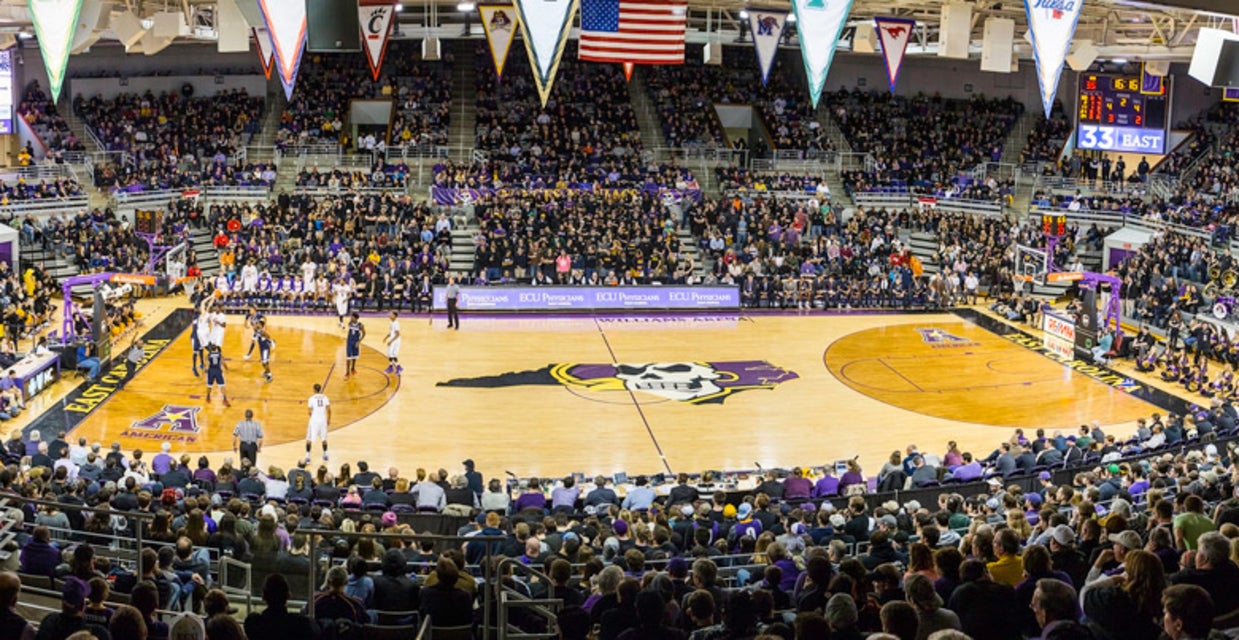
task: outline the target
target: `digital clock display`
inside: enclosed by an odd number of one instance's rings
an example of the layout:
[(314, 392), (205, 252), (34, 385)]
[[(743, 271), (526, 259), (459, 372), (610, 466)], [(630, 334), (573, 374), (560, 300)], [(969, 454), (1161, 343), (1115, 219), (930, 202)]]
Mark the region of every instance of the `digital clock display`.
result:
[(1079, 78), (1077, 110), (1077, 147), (1087, 150), (1118, 151), (1160, 155), (1165, 153), (1169, 115), (1169, 78), (1143, 73), (1139, 75), (1083, 74)]

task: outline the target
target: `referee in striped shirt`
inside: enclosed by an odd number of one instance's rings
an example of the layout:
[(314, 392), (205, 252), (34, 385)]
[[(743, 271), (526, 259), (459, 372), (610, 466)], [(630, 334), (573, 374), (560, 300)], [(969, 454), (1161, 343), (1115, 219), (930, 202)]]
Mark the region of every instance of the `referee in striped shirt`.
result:
[(256, 457), (261, 448), (263, 437), (262, 425), (253, 419), (253, 410), (247, 409), (245, 413), (245, 420), (239, 422), (234, 429), (233, 438), (233, 451), (239, 453), (240, 458), (249, 460), (252, 465), (256, 465)]

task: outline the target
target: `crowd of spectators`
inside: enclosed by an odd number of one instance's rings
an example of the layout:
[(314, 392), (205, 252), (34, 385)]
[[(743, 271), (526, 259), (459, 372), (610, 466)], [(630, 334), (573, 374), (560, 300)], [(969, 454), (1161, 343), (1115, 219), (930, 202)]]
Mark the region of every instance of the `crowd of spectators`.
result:
[(393, 192), (363, 194), (351, 191), (330, 195), (280, 194), (274, 203), (234, 203), (212, 204), (208, 207), (186, 201), (178, 203), (183, 216), (216, 232), (213, 243), (219, 254), (221, 273), (212, 279), (213, 286), (226, 295), (225, 302), (240, 308), (252, 304), (273, 308), (304, 309), (325, 308), (331, 298), (331, 285), (344, 278), (354, 283), (353, 302), (359, 308), (399, 308), (428, 309), (422, 292), (445, 280), (450, 257), (452, 221), (442, 212)]
[[(39, 506), (10, 502), (5, 515), (18, 523), (20, 535), (0, 569), (56, 579), (62, 608), (40, 619), (40, 638), (62, 640), (81, 628), (97, 637), (158, 637), (172, 620), (159, 611), (184, 612), (201, 620), (208, 638), (243, 638), (241, 622), (231, 618), (217, 558), (249, 562), (267, 610), (249, 612), (243, 628), (254, 640), (271, 637), (276, 623), (315, 639), (375, 622), (401, 625), (429, 615), (437, 626), (478, 625), (485, 614), (483, 561), (510, 557), (547, 577), (505, 573), (492, 577), (523, 596), (563, 600), (557, 621), (564, 639), (605, 638), (862, 638), (879, 631), (897, 639), (1154, 638), (1193, 639), (1232, 626), (1239, 603), (1233, 584), (1239, 577), (1239, 505), (1233, 437), (1239, 412), (1226, 399), (1190, 418), (1153, 414), (1125, 441), (1093, 424), (1066, 431), (1016, 432), (989, 453), (962, 452), (952, 441), (939, 453), (908, 445), (868, 478), (855, 459), (838, 471), (833, 465), (759, 474), (749, 488), (732, 492), (711, 472), (664, 481), (641, 476), (618, 488), (607, 478), (489, 482), (466, 460), (463, 470), (371, 470), (368, 465), (263, 467), (229, 456), (220, 465), (163, 447), (154, 457), (80, 440), (11, 437), (3, 446), (8, 467), (0, 471), (0, 493), (44, 501)], [(455, 515), (465, 542), (437, 542), (410, 527), (413, 513)], [(5, 625), (26, 626), (13, 608), (22, 587), (15, 573), (1, 573)], [(116, 557), (113, 537), (133, 539), (139, 528), (146, 545), (132, 562)], [(878, 501), (866, 493), (920, 489), (916, 499)], [(536, 616), (515, 615), (511, 622), (526, 633), (541, 630)], [(314, 590), (314, 612), (288, 607)], [(325, 578), (320, 590), (306, 581), (312, 563)]]
[(341, 143), (345, 148), (354, 148), (360, 140), (354, 140), (346, 125), (351, 100), (392, 100), (392, 124), (384, 139), (384, 147), (391, 150), (425, 148), (446, 144), (450, 127), (452, 54), (445, 52), (442, 61), (430, 62), (421, 59), (416, 40), (393, 40), (389, 44), (379, 80), (375, 81), (368, 67), (357, 63), (356, 55), (310, 54), (299, 71), (297, 90), (282, 115), (277, 144), (281, 146), (319, 142)]
[[(764, 157), (770, 149), (800, 151), (799, 157), (815, 158), (836, 150), (826, 134), (802, 88), (792, 81), (792, 74), (785, 70), (784, 59), (776, 56), (767, 83), (763, 86), (759, 69), (753, 56), (746, 50), (725, 47), (723, 65), (707, 65), (691, 60), (683, 66), (645, 67), (647, 86), (658, 110), (665, 139), (670, 147), (723, 147), (724, 135), (712, 104), (751, 105), (764, 124), (764, 134), (769, 136), (770, 148), (752, 149), (758, 157)], [(733, 140), (733, 148), (748, 148), (748, 139)]]
[(210, 97), (193, 97), (191, 91), (135, 94), (123, 94), (110, 98), (76, 96), (73, 108), (92, 129), (107, 151), (121, 152), (123, 159), (111, 165), (99, 164), (96, 168), (96, 185), (120, 191), (175, 188), (204, 184), (223, 185), (271, 185), (274, 180), (274, 166), (247, 164), (237, 158), (248, 141), (261, 128), (264, 98), (250, 96), (243, 90), (227, 90)]
[(71, 131), (63, 116), (59, 114), (56, 106), (36, 79), (27, 85), (22, 96), (22, 101), (18, 108), (18, 115), (27, 121), (46, 147), (49, 153), (55, 157), (67, 151), (85, 151), (84, 145)]
[(478, 60), (485, 59), (477, 74), (475, 147), (489, 155), (489, 161), (481, 171), (493, 175), (508, 176), (511, 185), (519, 175), (551, 185), (561, 182), (580, 184), (606, 182), (613, 176), (642, 176), (640, 127), (630, 104), (625, 78), (619, 66), (577, 63), (575, 51), (566, 51), (546, 106), (541, 106), (528, 61), (521, 56), (513, 56), (506, 65), (502, 82), (496, 77), (484, 45), (480, 45)]
[(1062, 102), (1056, 100), (1051, 111), (1051, 115), (1048, 119), (1043, 115), (1038, 115), (1035, 124), (1029, 133), (1025, 147), (1021, 154), (1020, 163), (1057, 163), (1064, 147), (1073, 130), (1072, 119), (1068, 118), (1064, 111)]
[[(937, 95), (893, 96), (884, 91), (841, 90), (823, 95), (831, 111), (854, 151), (871, 155), (874, 163), (863, 170), (844, 172), (845, 183), (853, 192), (897, 188), (926, 192), (951, 189), (961, 175), (967, 174), (982, 164), (1000, 161), (1005, 140), (1024, 107), (1012, 98), (989, 98), (979, 95), (967, 100), (946, 99)], [(1000, 196), (1001, 186), (987, 186), (994, 196)], [(974, 183), (958, 184), (965, 189)]]
[(19, 176), (16, 180), (10, 183), (0, 180), (0, 204), (4, 204), (32, 200), (63, 199), (80, 196), (85, 193), (82, 185), (72, 178), (59, 178), (30, 180)]
[(318, 167), (303, 169), (297, 174), (296, 187), (320, 187), (332, 190), (360, 188), (381, 189), (402, 189), (406, 187), (410, 169), (405, 163), (390, 164), (383, 161), (376, 161), (369, 171), (338, 169), (324, 169), (320, 171)]
[(545, 190), (499, 194), (476, 208), (480, 228), (475, 237), (474, 275), (478, 283), (531, 282), (535, 284), (601, 284), (690, 283), (695, 277), (695, 266), (680, 248), (679, 220), (656, 192), (581, 192), (568, 196)]

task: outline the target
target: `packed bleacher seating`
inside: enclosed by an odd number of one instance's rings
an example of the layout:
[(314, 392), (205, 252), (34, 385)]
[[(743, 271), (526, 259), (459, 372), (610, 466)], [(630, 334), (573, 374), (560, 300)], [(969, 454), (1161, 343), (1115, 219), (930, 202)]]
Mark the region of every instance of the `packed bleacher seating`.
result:
[[(541, 107), (528, 61), (516, 55), (507, 62), (502, 81), (498, 81), (489, 62), (480, 68), (477, 75), (477, 121), (475, 131), (475, 148), (489, 154), (488, 162), (481, 172), (509, 176), (508, 183), (520, 183), (512, 177), (523, 176), (551, 185), (561, 182), (584, 183), (612, 181), (612, 176), (636, 176), (641, 174), (641, 152), (643, 148), (636, 117), (630, 105), (626, 83), (621, 69), (613, 65), (597, 65), (575, 62), (575, 51), (565, 52), (547, 107)], [(477, 58), (489, 60), (489, 55), (482, 53)]]
[[(415, 41), (393, 40), (390, 45), (377, 83), (366, 65), (358, 65), (355, 56), (345, 55), (315, 54), (308, 56), (299, 72), (297, 91), (283, 113), (277, 143), (281, 146), (319, 142), (361, 142), (345, 141), (349, 104), (351, 99), (391, 99), (393, 106), (392, 124), (384, 146), (390, 150), (429, 148), (446, 143), (450, 122), (452, 54), (445, 52), (443, 62), (421, 61)], [(344, 144), (350, 149), (358, 145)]]
[[(477, 212), (480, 229), (475, 238), (474, 279), (476, 283), (532, 282), (536, 284), (586, 284), (685, 283), (694, 277), (695, 265), (681, 252), (677, 220), (662, 206), (663, 202), (658, 193), (589, 192), (563, 197), (552, 191), (531, 191), (499, 195), (479, 206)], [(539, 212), (535, 219), (526, 214), (531, 209)]]
[(205, 291), (218, 290), (225, 308), (240, 309), (252, 305), (289, 312), (325, 311), (332, 302), (332, 285), (343, 279), (352, 281), (352, 304), (358, 309), (399, 309), (428, 310), (430, 285), (444, 280), (450, 251), (452, 222), (445, 214), (397, 193), (365, 194), (346, 192), (335, 195), (281, 194), (274, 204), (244, 203), (197, 205), (181, 201), (181, 213), (217, 232), (213, 242), (220, 255), (221, 274), (211, 274)]
[[(969, 175), (977, 166), (1000, 160), (1004, 143), (1023, 107), (1011, 98), (989, 98), (978, 96), (968, 100), (955, 100), (921, 94), (913, 97), (892, 96), (885, 91), (842, 90), (824, 95), (835, 118), (854, 151), (872, 155), (874, 166), (846, 172), (843, 177), (848, 188), (854, 191), (900, 190), (930, 193), (953, 188), (969, 189), (981, 181)], [(987, 186), (982, 195), (1001, 197), (1001, 186)]]
[(83, 151), (85, 147), (70, 130), (67, 124), (37, 80), (27, 84), (22, 96), (22, 101), (18, 108), (18, 114), (28, 122), (52, 155), (56, 156), (66, 151)]
[(135, 191), (209, 184), (244, 185), (269, 185), (274, 182), (273, 167), (243, 163), (237, 157), (251, 136), (260, 130), (264, 98), (248, 96), (243, 90), (228, 90), (211, 97), (192, 97), (181, 93), (143, 94), (123, 94), (111, 99), (76, 96), (73, 108), (94, 131), (106, 150), (124, 154), (124, 159), (115, 166), (100, 165), (96, 166), (96, 184), (116, 190)]
[[(835, 149), (813, 111), (811, 103), (801, 87), (790, 81), (791, 74), (784, 70), (783, 60), (776, 58), (766, 86), (762, 86), (760, 72), (753, 57), (741, 49), (726, 48), (722, 65), (704, 65), (695, 60), (681, 67), (663, 66), (646, 68), (648, 88), (656, 105), (667, 144), (672, 147), (723, 147), (725, 137), (712, 107), (713, 103), (752, 105), (761, 118), (772, 147), (779, 150), (801, 151), (804, 158), (821, 157)], [(733, 140), (732, 148), (747, 148), (748, 140)], [(759, 157), (764, 157), (769, 149), (754, 149)]]
[(82, 195), (86, 192), (78, 182), (70, 178), (38, 179), (28, 179), (19, 176), (15, 181), (11, 182), (0, 181), (0, 204), (6, 204), (25, 201), (36, 200), (63, 199)]
[(754, 190), (816, 193), (820, 196), (830, 197), (830, 191), (823, 175), (801, 175), (771, 172), (755, 172), (741, 166), (720, 166), (715, 169), (716, 182), (722, 190)]
[(371, 188), (390, 189), (401, 189), (406, 186), (410, 167), (403, 163), (391, 164), (379, 161), (375, 163), (369, 172), (358, 170), (325, 169), (321, 171), (316, 167), (310, 167), (299, 172), (296, 181), (297, 187), (322, 187), (330, 189)]
[(1068, 139), (1072, 132), (1072, 122), (1063, 111), (1062, 101), (1055, 101), (1050, 118), (1046, 119), (1044, 115), (1038, 115), (1033, 129), (1029, 132), (1026, 145), (1021, 154), (1020, 163), (1052, 163), (1056, 164)]
[[(1019, 428), (991, 452), (963, 452), (952, 442), (942, 451), (900, 446), (878, 472), (866, 474), (857, 462), (759, 473), (741, 489), (732, 475), (641, 476), (614, 488), (609, 477), (489, 481), (467, 460), (460, 471), (374, 472), (364, 461), (340, 466), (254, 467), (247, 459), (194, 459), (166, 445), (152, 457), (64, 436), (7, 440), (0, 486), (21, 532), (4, 561), (0, 590), (13, 600), (19, 591), (54, 596), (60, 606), (32, 617), (44, 637), (60, 639), (68, 628), (121, 637), (135, 626), (161, 633), (183, 611), (193, 615), (212, 637), (238, 637), (268, 638), (276, 622), (314, 639), (329, 620), (333, 633), (378, 633), (373, 623), (479, 627), (494, 604), (483, 566), (505, 557), (550, 577), (535, 581), (526, 570), (494, 578), (517, 596), (563, 599), (558, 621), (563, 639), (584, 640), (593, 626), (607, 637), (854, 637), (885, 630), (903, 637), (1020, 639), (1056, 629), (1091, 638), (1156, 638), (1163, 626), (1210, 638), (1210, 628), (1229, 628), (1239, 603), (1231, 587), (1239, 574), (1232, 558), (1239, 507), (1231, 497), (1236, 409), (1227, 399), (1191, 415), (1141, 418), (1132, 438), (1120, 439), (1096, 425), (1027, 435)], [(249, 563), (267, 611), (231, 612), (220, 559)], [(533, 617), (518, 616), (511, 622), (526, 633), (540, 628)], [(27, 623), (9, 607), (5, 623), (20, 630)], [(326, 578), (320, 588), (306, 580), (311, 565)], [(429, 533), (486, 536), (473, 541)]]

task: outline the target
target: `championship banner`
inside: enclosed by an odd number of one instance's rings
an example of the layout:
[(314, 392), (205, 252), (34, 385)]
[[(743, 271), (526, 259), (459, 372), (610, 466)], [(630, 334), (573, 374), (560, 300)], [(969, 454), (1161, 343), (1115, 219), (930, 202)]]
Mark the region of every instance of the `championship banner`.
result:
[(546, 105), (572, 24), (579, 0), (515, 0), (521, 32), (523, 36), (542, 106)]
[(1084, 0), (1024, 0), (1033, 48), (1045, 117), (1050, 117), (1061, 74), (1083, 5)]
[(488, 43), (496, 71), (497, 77), (501, 78), (515, 33), (516, 26), (515, 21), (516, 14), (511, 5), (478, 5), (478, 10)]
[(761, 72), (763, 87), (767, 84), (768, 78), (782, 35), (786, 21), (787, 13), (781, 11), (749, 10), (749, 25)]
[(82, 0), (28, 0), (28, 6), (35, 29), (41, 54), (46, 68), (53, 104), (57, 101), (64, 81), (67, 64), (80, 10), (82, 5)]
[(253, 28), (252, 31), (254, 38), (258, 46), (258, 53), (263, 70), (267, 79), (269, 80), (274, 66), (274, 54), (272, 45), (270, 35), (265, 28)]
[(635, 67), (635, 64), (631, 62), (622, 63), (623, 69), (625, 76), (627, 82), (631, 82), (631, 78)]
[(890, 92), (894, 94), (897, 82), (910, 38), (917, 22), (913, 19), (882, 17), (875, 17), (874, 21), (881, 45), (883, 58), (886, 65)]
[(792, 0), (801, 49), (813, 106), (816, 110), (833, 57), (837, 42), (845, 26), (852, 4), (852, 0)]
[(277, 69), (287, 99), (291, 99), (294, 88), (302, 54), (306, 43), (306, 3), (302, 0), (257, 0), (270, 35)]

